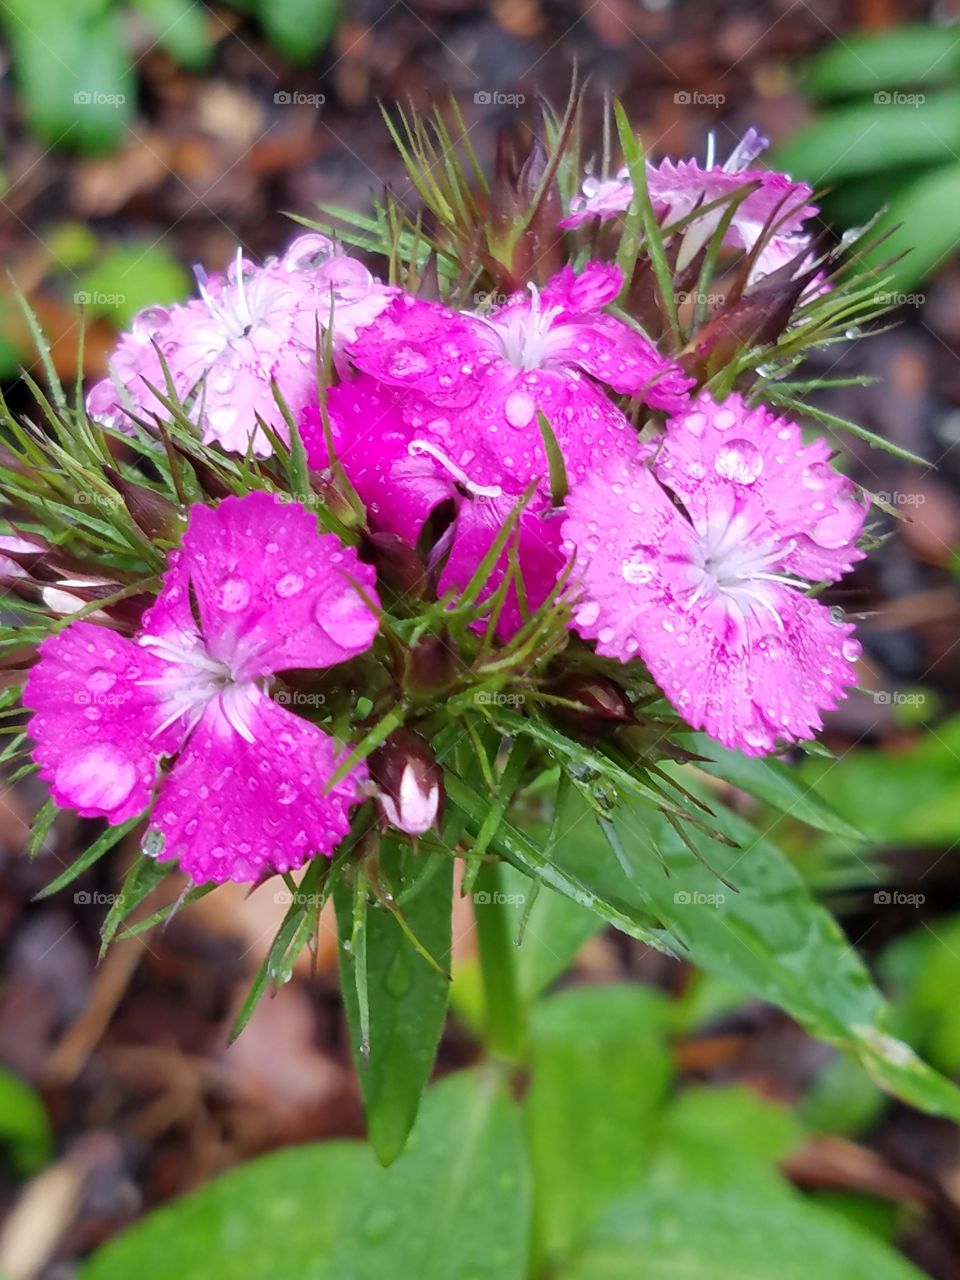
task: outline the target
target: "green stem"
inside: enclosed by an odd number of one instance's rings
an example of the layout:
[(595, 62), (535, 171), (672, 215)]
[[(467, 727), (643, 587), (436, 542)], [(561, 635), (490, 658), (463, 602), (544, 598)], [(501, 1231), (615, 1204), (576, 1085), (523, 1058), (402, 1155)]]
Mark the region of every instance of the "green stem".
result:
[(514, 1063), (522, 1062), (524, 1056), (526, 1037), (524, 1010), (517, 985), (515, 936), (516, 928), (507, 900), (501, 864), (495, 861), (483, 863), (478, 875), (473, 896), (479, 958), (485, 1001), (485, 1034), (488, 1049), (492, 1055)]

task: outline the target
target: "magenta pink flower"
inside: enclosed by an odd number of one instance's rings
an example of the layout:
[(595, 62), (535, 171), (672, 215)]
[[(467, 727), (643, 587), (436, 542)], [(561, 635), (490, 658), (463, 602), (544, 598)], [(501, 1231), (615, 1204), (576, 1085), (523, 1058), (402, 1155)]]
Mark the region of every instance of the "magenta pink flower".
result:
[(811, 736), (822, 727), (821, 711), (833, 708), (855, 678), (851, 664), (861, 651), (850, 626), (803, 592), (811, 581), (834, 581), (862, 556), (856, 545), (867, 507), (848, 480), (832, 468), (825, 440), (804, 447), (798, 426), (761, 408), (751, 409), (736, 395), (719, 405), (704, 393), (690, 411), (669, 420), (661, 449), (651, 449), (649, 467), (619, 458), (608, 462), (570, 491), (563, 531), (568, 550), (576, 550), (581, 595), (572, 625), (604, 655), (626, 661), (639, 656), (682, 717), (728, 746), (756, 755)]
[(246, 454), (252, 438), (255, 453), (269, 455), (272, 446), (257, 422), (258, 416), (284, 440), (288, 432), (270, 385), (275, 381), (290, 410), (296, 415), (315, 395), (317, 372), (316, 333), (327, 328), (332, 311), (336, 346), (349, 341), (387, 305), (395, 290), (382, 286), (359, 262), (340, 253), (328, 238), (312, 234), (297, 238), (283, 257), (258, 268), (239, 256), (224, 275), (209, 276), (197, 267), (200, 298), (167, 308), (151, 307), (135, 316), (130, 332), (122, 336), (110, 360), (111, 376), (97, 383), (88, 394), (87, 409), (91, 416), (122, 430), (128, 422), (126, 408), (148, 419), (167, 414), (147, 384), (166, 394), (166, 383), (157, 347), (166, 362), (179, 399), (195, 396), (197, 422), (206, 442), (216, 441), (228, 450)]
[[(770, 231), (751, 270), (750, 283), (756, 282), (811, 249), (811, 237), (804, 225), (820, 211), (811, 201), (813, 189), (779, 172), (749, 167), (769, 142), (751, 128), (723, 166), (709, 160), (705, 167), (693, 159), (677, 162), (667, 159), (657, 165), (647, 164), (648, 189), (654, 209), (663, 225), (673, 224), (693, 213), (697, 208), (735, 194), (744, 187), (757, 182), (758, 188), (740, 202), (725, 235), (724, 244), (750, 253), (766, 230)], [(628, 171), (622, 170), (615, 180), (599, 183), (589, 177), (584, 183), (582, 196), (571, 202), (570, 213), (559, 225), (574, 228), (592, 216), (604, 220), (628, 208), (634, 194)], [(684, 233), (677, 264), (679, 270), (691, 262), (716, 231), (727, 207), (722, 205), (693, 220)]]
[[(340, 753), (333, 738), (272, 700), (267, 691), (271, 675), (287, 669), (324, 669), (366, 651), (376, 635), (374, 572), (332, 536), (317, 533), (315, 518), (302, 507), (260, 492), (223, 501), (217, 508), (194, 507), (181, 551), (172, 555), (161, 592), (134, 640), (82, 620), (44, 641), (24, 691), (24, 705), (35, 713), (28, 729), (36, 744), (33, 755), (57, 805), (117, 824), (146, 810), (158, 790), (149, 833), (160, 860), (176, 859), (194, 881), (250, 881), (268, 873), (299, 867), (310, 855), (330, 852), (349, 828), (349, 808), (358, 802), (366, 771), (363, 765), (329, 789)], [(157, 789), (158, 767), (163, 757), (175, 760)]]

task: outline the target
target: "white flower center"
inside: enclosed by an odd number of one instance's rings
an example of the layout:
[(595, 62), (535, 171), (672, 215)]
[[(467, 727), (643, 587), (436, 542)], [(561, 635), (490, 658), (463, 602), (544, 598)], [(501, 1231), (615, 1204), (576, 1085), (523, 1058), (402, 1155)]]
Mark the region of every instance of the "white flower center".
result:
[(213, 658), (196, 632), (181, 631), (164, 636), (142, 635), (138, 643), (170, 667), (158, 677), (139, 681), (142, 686), (156, 688), (164, 713), (163, 720), (153, 734), (154, 738), (182, 717), (188, 734), (194, 728), (209, 705), (216, 699), (225, 720), (244, 740), (251, 743), (255, 740), (251, 727), (252, 712), (262, 692), (260, 682), (242, 678), (243, 661), (252, 655), (240, 643), (230, 661)]
[(276, 300), (277, 287), (264, 271), (255, 271), (245, 276), (242, 250), (238, 248), (234, 267), (215, 297), (207, 286), (207, 274), (201, 266), (194, 267), (198, 290), (212, 317), (228, 343), (247, 337), (262, 321)]
[(509, 308), (506, 313), (493, 318), (479, 315), (474, 316), (489, 332), (482, 335), (494, 349), (517, 368), (526, 371), (544, 367), (553, 356), (568, 349), (577, 332), (574, 325), (554, 323), (563, 307), (542, 308), (539, 290), (530, 282), (531, 303), (528, 310), (518, 306)]

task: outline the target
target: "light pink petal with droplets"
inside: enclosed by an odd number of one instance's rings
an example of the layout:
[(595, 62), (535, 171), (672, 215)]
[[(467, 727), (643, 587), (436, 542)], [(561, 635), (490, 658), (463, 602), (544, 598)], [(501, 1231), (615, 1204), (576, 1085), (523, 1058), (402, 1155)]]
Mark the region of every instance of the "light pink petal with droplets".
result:
[(327, 788), (341, 755), (333, 739), (314, 726), (284, 710), (256, 690), (246, 717), (254, 742), (243, 741), (222, 714), (219, 698), (209, 705), (170, 775), (163, 783), (152, 815), (151, 829), (164, 837), (159, 859), (176, 861), (195, 882), (249, 882), (273, 873), (296, 869), (315, 854), (329, 855), (349, 830), (351, 807), (361, 801), (360, 787), (367, 774), (362, 765), (327, 793)]
[(577, 549), (575, 580), (580, 593), (572, 624), (577, 633), (596, 642), (597, 653), (624, 661), (640, 656), (662, 690), (686, 721), (728, 746), (754, 755), (774, 750), (777, 743), (810, 739), (822, 726), (821, 711), (833, 708), (856, 679), (851, 663), (861, 652), (848, 624), (834, 625), (829, 610), (796, 590), (779, 584), (764, 584), (766, 605), (742, 610), (720, 598), (698, 594), (698, 535), (645, 468), (624, 464), (587, 478), (569, 494), (563, 532), (568, 549)]
[(161, 666), (152, 655), (110, 629), (80, 620), (41, 643), (39, 660), (30, 672), (23, 695), (23, 705), (34, 713), (27, 729), (36, 744), (32, 753), (56, 803), (88, 817), (104, 817), (115, 825), (146, 809), (153, 795), (158, 758), (179, 748), (184, 734), (174, 725), (157, 734), (164, 718), (154, 690), (141, 682), (160, 675)]
[(811, 582), (836, 580), (864, 555), (856, 546), (869, 506), (867, 499), (857, 500), (852, 482), (830, 464), (830, 446), (822, 437), (805, 446), (799, 426), (761, 406), (751, 408), (735, 393), (719, 404), (704, 392), (687, 412), (670, 419), (662, 449), (657, 454), (656, 475), (683, 500), (691, 512), (702, 509), (712, 489), (734, 484), (763, 509), (771, 531), (792, 544), (781, 559), (785, 570)]
[(359, 584), (370, 601), (377, 606), (374, 568), (361, 562), (352, 548), (344, 547), (334, 535), (318, 533), (316, 518), (301, 505), (264, 493), (253, 493), (241, 498), (226, 498), (217, 508), (195, 507), (182, 543), (183, 558), (193, 586), (209, 653), (229, 666), (236, 680), (245, 681), (292, 668), (326, 668), (369, 649), (378, 628), (378, 618), (350, 580)]

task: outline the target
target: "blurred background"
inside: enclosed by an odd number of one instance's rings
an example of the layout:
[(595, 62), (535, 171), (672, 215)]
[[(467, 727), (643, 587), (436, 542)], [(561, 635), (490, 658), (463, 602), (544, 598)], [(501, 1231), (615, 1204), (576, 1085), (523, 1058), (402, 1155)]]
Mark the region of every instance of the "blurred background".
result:
[[(575, 65), (592, 94), (586, 117), (600, 153), (603, 92), (619, 95), (653, 154), (704, 157), (711, 131), (721, 158), (751, 124), (773, 140), (772, 161), (823, 190), (823, 224), (838, 236), (887, 205), (893, 251), (914, 250), (892, 269), (893, 325), (866, 342), (856, 332), (807, 371), (882, 381), (836, 389), (817, 403), (930, 460), (920, 469), (836, 434), (853, 476), (884, 498), (886, 543), (829, 601), (858, 620), (865, 649), (859, 691), (830, 720), (828, 757), (802, 757), (797, 766), (867, 838), (851, 842), (753, 812), (833, 910), (894, 1001), (898, 1032), (948, 1075), (960, 1069), (960, 382), (960, 0), (493, 0), (235, 0), (5, 0), (0, 6), (0, 257), (40, 318), (64, 381), (101, 375), (116, 333), (141, 307), (187, 296), (194, 262), (220, 269), (239, 245), (258, 259), (283, 246), (296, 231), (287, 214), (315, 215), (319, 203), (365, 211), (385, 184), (414, 203), (378, 106), (409, 102), (425, 110), (455, 94), (474, 148), (491, 163), (499, 133), (523, 140), (540, 98), (562, 107)], [(262, 1001), (241, 1040), (227, 1049), (227, 1032), (285, 909), (270, 887), (251, 896), (230, 886), (184, 910), (165, 931), (115, 945), (98, 965), (99, 930), (133, 850), (120, 846), (63, 894), (33, 900), (96, 830), (66, 814), (30, 848), (29, 827), (43, 795), (33, 779), (0, 792), (0, 1273), (8, 1280), (56, 1280), (73, 1274), (77, 1260), (139, 1214), (251, 1156), (297, 1140), (362, 1134), (362, 1114), (340, 1007), (332, 926), (275, 999)], [(671, 1010), (653, 1029), (679, 1082), (717, 1090), (720, 1116), (744, 1098), (765, 1098), (791, 1126), (771, 1147), (794, 1183), (903, 1250), (926, 1275), (960, 1278), (960, 1143), (957, 1129), (887, 1101), (863, 1074), (777, 1012), (624, 938), (603, 932), (586, 939), (568, 983), (626, 981), (659, 989)], [(0, 279), (0, 374), (15, 410), (30, 405), (17, 371), (38, 366), (7, 275)], [(440, 1051), (439, 1072), (471, 1062), (471, 919), (459, 916), (456, 1008)], [(721, 1126), (717, 1142), (737, 1157), (737, 1125)], [(746, 1110), (740, 1129), (774, 1122)]]

